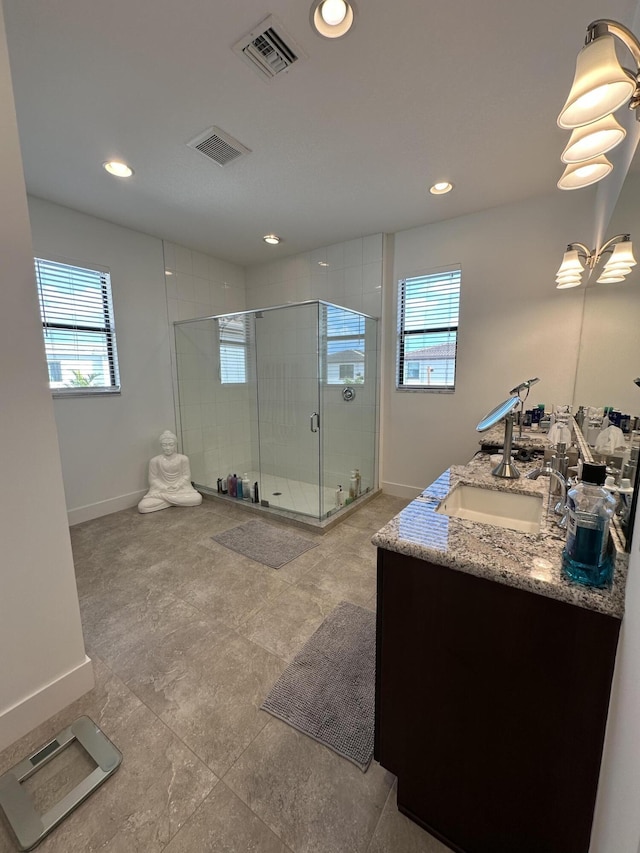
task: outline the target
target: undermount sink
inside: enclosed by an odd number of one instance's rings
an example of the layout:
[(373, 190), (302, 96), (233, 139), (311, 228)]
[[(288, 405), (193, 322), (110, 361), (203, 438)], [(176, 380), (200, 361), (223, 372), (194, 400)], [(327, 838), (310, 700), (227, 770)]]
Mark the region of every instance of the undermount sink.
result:
[(464, 484), (457, 484), (438, 505), (436, 512), (446, 515), (527, 533), (539, 533), (542, 515), (542, 497), (538, 495), (528, 495), (514, 492), (502, 491)]

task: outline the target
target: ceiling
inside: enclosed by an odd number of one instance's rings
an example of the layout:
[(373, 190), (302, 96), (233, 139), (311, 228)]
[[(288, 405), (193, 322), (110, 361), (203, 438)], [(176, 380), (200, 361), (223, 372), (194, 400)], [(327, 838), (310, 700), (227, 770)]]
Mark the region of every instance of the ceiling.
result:
[[(5, 18), (27, 188), (31, 194), (246, 266), (372, 233), (398, 231), (552, 191), (561, 172), (559, 157), (567, 136), (554, 122), (573, 78), (576, 57), (589, 21), (607, 16), (631, 26), (638, 0), (539, 0), (482, 0), (359, 0), (355, 29), (345, 38), (333, 41), (320, 38), (309, 27), (310, 0), (243, 0), (235, 3), (213, 0), (111, 0), (106, 4), (81, 0), (4, 0)], [(265, 82), (232, 51), (232, 46), (271, 13), (308, 56), (270, 82)], [(186, 146), (187, 141), (215, 124), (252, 150), (250, 154), (222, 168)], [(100, 166), (108, 159), (123, 159), (136, 169), (132, 179), (110, 177)], [(454, 192), (440, 197), (429, 195), (428, 186), (441, 179), (454, 182)], [(279, 247), (267, 247), (260, 238), (271, 231), (284, 237)]]

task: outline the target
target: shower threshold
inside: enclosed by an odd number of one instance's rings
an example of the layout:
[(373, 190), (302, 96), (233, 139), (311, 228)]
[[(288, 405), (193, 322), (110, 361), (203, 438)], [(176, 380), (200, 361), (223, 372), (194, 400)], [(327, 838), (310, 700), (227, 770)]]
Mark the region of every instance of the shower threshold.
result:
[(268, 499), (274, 495), (266, 494), (265, 500), (269, 500), (270, 505), (266, 506), (221, 494), (205, 486), (194, 483), (195, 488), (202, 494), (205, 499), (233, 505), (248, 512), (283, 521), (300, 528), (322, 533), (329, 531), (382, 492), (380, 488), (372, 489), (359, 497), (348, 505), (339, 509), (334, 509), (326, 518), (320, 519), (304, 513), (280, 507)]

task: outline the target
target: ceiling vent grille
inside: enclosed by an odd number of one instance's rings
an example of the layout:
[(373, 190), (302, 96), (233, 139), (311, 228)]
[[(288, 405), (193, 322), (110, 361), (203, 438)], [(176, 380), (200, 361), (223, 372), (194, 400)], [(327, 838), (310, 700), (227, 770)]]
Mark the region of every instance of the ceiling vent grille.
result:
[(217, 127), (211, 127), (186, 144), (223, 167), (244, 155), (250, 153), (250, 150), (224, 131)]
[(274, 16), (269, 16), (243, 38), (233, 46), (233, 50), (258, 73), (261, 78), (269, 81), (287, 70), (300, 59), (306, 58), (306, 54), (287, 33)]

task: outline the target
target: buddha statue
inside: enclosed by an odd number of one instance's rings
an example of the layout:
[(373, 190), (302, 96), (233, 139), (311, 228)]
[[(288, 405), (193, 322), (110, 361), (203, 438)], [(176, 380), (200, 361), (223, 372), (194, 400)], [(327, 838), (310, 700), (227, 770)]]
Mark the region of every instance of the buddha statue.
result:
[(138, 504), (139, 513), (148, 513), (174, 506), (196, 506), (202, 503), (202, 495), (194, 489), (191, 483), (191, 475), (188, 457), (177, 453), (177, 438), (171, 431), (164, 431), (159, 440), (163, 453), (152, 458), (149, 464), (149, 490)]

